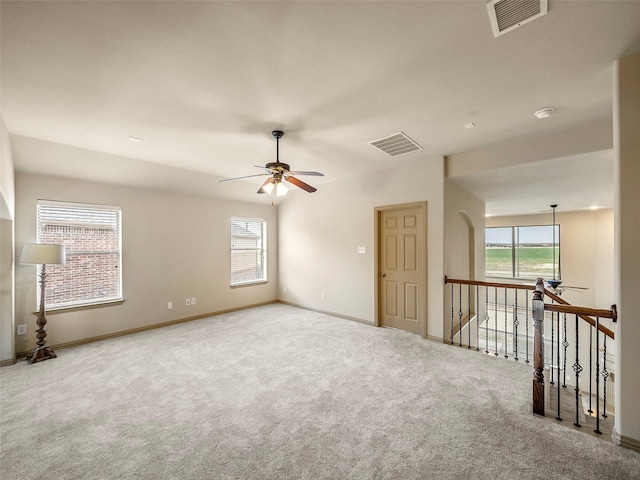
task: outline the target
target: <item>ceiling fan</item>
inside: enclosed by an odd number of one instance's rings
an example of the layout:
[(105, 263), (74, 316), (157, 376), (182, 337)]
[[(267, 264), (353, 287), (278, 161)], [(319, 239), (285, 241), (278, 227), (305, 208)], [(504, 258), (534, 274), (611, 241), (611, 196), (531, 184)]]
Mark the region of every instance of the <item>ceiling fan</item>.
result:
[(254, 164), (255, 167), (265, 169), (264, 173), (257, 174), (221, 180), (220, 182), (231, 181), (241, 179), (268, 175), (269, 177), (256, 192), (262, 194), (270, 194), (275, 190), (278, 197), (286, 194), (288, 190), (283, 181), (288, 182), (310, 193), (316, 192), (316, 188), (296, 178), (296, 175), (324, 176), (322, 173), (310, 171), (291, 171), (289, 164), (279, 162), (279, 141), (285, 133), (279, 130), (273, 130), (272, 135), (276, 140), (276, 161), (268, 163), (263, 167)]
[[(566, 290), (575, 291), (573, 292), (581, 293), (585, 290), (589, 290), (589, 288), (587, 287), (560, 285), (561, 282), (551, 279), (553, 280), (544, 280), (544, 285), (545, 289), (549, 290), (553, 293), (560, 296)], [(533, 283), (526, 283), (526, 285), (536, 285)]]

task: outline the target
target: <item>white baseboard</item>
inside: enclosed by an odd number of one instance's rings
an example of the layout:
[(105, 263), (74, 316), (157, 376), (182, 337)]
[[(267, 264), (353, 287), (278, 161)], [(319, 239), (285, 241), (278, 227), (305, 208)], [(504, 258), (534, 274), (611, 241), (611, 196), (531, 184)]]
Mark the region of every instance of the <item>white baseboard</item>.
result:
[(612, 439), (613, 443), (622, 447), (630, 449), (635, 451), (640, 452), (640, 440), (629, 437), (624, 436), (619, 434), (614, 427), (612, 434)]

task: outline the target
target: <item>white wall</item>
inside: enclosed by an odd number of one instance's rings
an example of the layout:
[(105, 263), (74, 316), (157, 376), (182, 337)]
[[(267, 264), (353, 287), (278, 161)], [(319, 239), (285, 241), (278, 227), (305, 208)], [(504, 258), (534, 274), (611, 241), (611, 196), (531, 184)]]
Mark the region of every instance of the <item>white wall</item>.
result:
[[(123, 216), (123, 252), (122, 257), (124, 304), (60, 313), (48, 312), (48, 344), (54, 345), (234, 308), (276, 300), (278, 271), (277, 254), (277, 208), (270, 206), (219, 200), (153, 190), (118, 186), (16, 172), (16, 216), (15, 229), (17, 252), (26, 243), (36, 241), (36, 201), (42, 199), (122, 206)], [(230, 289), (230, 216), (264, 217), (268, 224), (268, 261), (269, 283)], [(28, 323), (29, 334), (16, 339), (16, 352), (28, 352), (34, 345), (35, 316), (31, 313), (36, 309), (36, 266), (16, 265), (16, 323)], [(187, 307), (184, 300), (197, 297), (196, 305)], [(166, 308), (169, 301), (173, 302), (173, 309)]]
[[(374, 323), (375, 319), (375, 244), (374, 211), (375, 207), (427, 201), (428, 278), (427, 321), (427, 333), (428, 337), (443, 338), (442, 311), (443, 281), (444, 161), (442, 157), (419, 158), (388, 171), (375, 173), (367, 176), (321, 185), (316, 193), (296, 192), (279, 205), (279, 259), (280, 287), (279, 296), (282, 300), (308, 308), (325, 311)], [(366, 254), (357, 254), (357, 246), (366, 246)], [(321, 293), (326, 293), (326, 300), (321, 299)]]
[(14, 169), (10, 138), (3, 120), (0, 116), (0, 363), (11, 363), (15, 360), (14, 341), (14, 302), (13, 298), (14, 286), (14, 214), (15, 210), (14, 177)]

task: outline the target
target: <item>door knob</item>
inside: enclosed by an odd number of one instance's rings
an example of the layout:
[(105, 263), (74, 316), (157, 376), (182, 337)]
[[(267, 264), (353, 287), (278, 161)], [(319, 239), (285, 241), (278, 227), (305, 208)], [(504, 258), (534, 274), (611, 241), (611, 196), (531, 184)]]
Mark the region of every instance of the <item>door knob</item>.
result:
[(379, 275), (383, 278), (386, 277), (386, 273), (382, 273)]

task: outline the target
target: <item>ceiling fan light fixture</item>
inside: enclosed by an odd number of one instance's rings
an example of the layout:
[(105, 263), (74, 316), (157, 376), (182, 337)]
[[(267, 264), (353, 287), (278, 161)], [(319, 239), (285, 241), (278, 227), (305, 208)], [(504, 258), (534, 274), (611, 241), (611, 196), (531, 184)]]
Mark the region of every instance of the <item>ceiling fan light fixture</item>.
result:
[(263, 186), (262, 189), (266, 194), (270, 195), (273, 191), (275, 187), (275, 183), (271, 182)]
[[(287, 194), (288, 190), (288, 189), (284, 184), (284, 183), (280, 181), (281, 182), (277, 182), (275, 189), (276, 189), (276, 196), (283, 196)], [(272, 185), (274, 184), (269, 184)]]
[(265, 172), (260, 174), (250, 175), (219, 180), (224, 182), (254, 177), (269, 176), (257, 191), (258, 194), (272, 194), (275, 189), (276, 196), (284, 196), (288, 191), (287, 186), (282, 183), (283, 178), (295, 186), (309, 193), (317, 192), (316, 188), (296, 178), (296, 175), (325, 176), (322, 173), (313, 171), (291, 171), (288, 164), (280, 162), (279, 157), (279, 140), (285, 134), (279, 130), (273, 130), (272, 135), (276, 140), (276, 161), (267, 163), (264, 167), (253, 165), (258, 168), (264, 168)]

